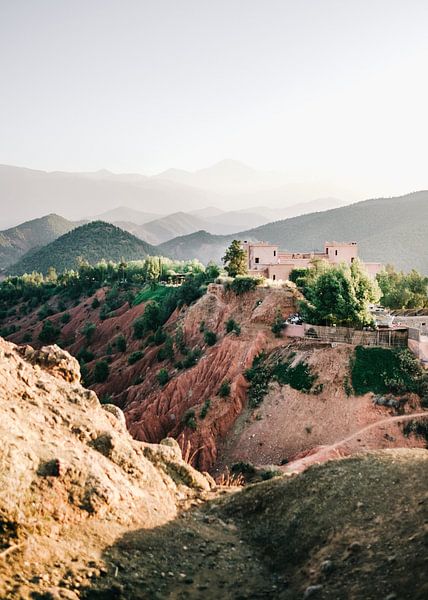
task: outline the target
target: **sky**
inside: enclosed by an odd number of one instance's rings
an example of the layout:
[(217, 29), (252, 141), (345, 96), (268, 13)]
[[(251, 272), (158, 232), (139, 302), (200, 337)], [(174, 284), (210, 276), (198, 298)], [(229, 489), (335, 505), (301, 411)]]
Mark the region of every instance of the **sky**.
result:
[(427, 151), (428, 129), (428, 1), (422, 0), (4, 0), (0, 0), (0, 162), (46, 170), (90, 171), (105, 168), (117, 172), (155, 173), (171, 167), (196, 170), (226, 158), (237, 159), (259, 169), (284, 171), (291, 180), (331, 181), (365, 197), (397, 194), (428, 188)]

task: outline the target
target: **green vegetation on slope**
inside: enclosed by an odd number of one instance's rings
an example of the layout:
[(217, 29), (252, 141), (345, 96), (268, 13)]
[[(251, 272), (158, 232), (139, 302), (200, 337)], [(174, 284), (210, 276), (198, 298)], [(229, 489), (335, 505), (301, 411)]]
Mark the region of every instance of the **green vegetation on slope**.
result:
[(408, 349), (390, 349), (375, 347), (366, 347), (358, 346), (351, 360), (351, 375), (352, 385), (357, 395), (361, 395), (370, 392), (381, 394), (388, 393), (401, 394), (407, 392), (414, 392), (419, 394), (424, 398), (428, 393), (428, 376), (422, 368), (419, 362)]
[(48, 273), (49, 267), (54, 267), (58, 273), (71, 269), (77, 268), (79, 261), (84, 260), (91, 264), (95, 264), (103, 260), (119, 262), (123, 260), (127, 261), (143, 259), (148, 255), (157, 255), (157, 249), (132, 235), (113, 225), (100, 221), (96, 221), (79, 227), (57, 239), (43, 248), (24, 257), (9, 269), (10, 273), (16, 275), (35, 271), (44, 273)]

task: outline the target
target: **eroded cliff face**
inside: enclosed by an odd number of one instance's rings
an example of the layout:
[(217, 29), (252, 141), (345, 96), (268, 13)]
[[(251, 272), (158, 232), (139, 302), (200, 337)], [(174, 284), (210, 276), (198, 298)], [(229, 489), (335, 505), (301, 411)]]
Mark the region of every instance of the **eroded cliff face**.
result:
[[(190, 369), (178, 370), (172, 365), (156, 363), (156, 348), (144, 358), (142, 365), (144, 380), (141, 384), (130, 387), (116, 398), (124, 409), (129, 430), (136, 439), (155, 441), (167, 435), (177, 438), (183, 450), (189, 448), (195, 465), (202, 470), (210, 470), (217, 459), (219, 443), (225, 438), (246, 404), (247, 381), (244, 376), (245, 370), (250, 367), (255, 356), (263, 350), (277, 346), (281, 341), (274, 337), (270, 329), (278, 310), (285, 317), (295, 312), (297, 294), (293, 288), (261, 289), (239, 295), (224, 290), (223, 286), (212, 284), (205, 295), (191, 307), (172, 317), (165, 329), (172, 334), (182, 327), (186, 345), (190, 348), (197, 346), (203, 347), (203, 353), (197, 364)], [(159, 367), (171, 368), (171, 380), (162, 388), (157, 382), (156, 377)], [(208, 347), (204, 342), (201, 322), (207, 330), (216, 332), (218, 340), (214, 346)], [(225, 324), (228, 319), (234, 319), (241, 327), (240, 336), (225, 332)], [(194, 410), (197, 426), (195, 431), (186, 424), (185, 416), (188, 410)], [(223, 398), (219, 396), (220, 384), (225, 381), (230, 382), (230, 394)], [(202, 408), (208, 400), (210, 404), (205, 418), (200, 417)]]

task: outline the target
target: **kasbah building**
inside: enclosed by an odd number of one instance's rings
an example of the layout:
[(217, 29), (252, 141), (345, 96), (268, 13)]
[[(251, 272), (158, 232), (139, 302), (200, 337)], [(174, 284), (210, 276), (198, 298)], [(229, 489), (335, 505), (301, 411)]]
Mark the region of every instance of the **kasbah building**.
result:
[[(344, 263), (350, 265), (358, 258), (358, 242), (324, 242), (324, 252), (287, 252), (280, 250), (278, 245), (270, 244), (266, 242), (253, 242), (243, 241), (242, 246), (247, 255), (249, 274), (253, 276), (262, 276), (275, 281), (286, 281), (294, 268), (311, 267), (313, 259), (322, 259), (333, 265)], [(361, 262), (361, 264), (371, 278), (375, 278), (376, 274), (382, 269), (383, 265), (377, 262)]]

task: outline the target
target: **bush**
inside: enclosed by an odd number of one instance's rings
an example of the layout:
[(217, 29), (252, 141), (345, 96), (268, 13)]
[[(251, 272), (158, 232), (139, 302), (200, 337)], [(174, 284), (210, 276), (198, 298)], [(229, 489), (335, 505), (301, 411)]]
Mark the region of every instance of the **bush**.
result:
[(300, 391), (309, 393), (316, 379), (316, 375), (311, 374), (309, 366), (304, 361), (298, 363), (293, 367), (287, 363), (280, 363), (275, 366), (272, 374), (274, 379), (283, 385), (288, 384), (293, 388)]
[(153, 338), (154, 344), (158, 346), (164, 343), (167, 337), (165, 332), (163, 331), (162, 327), (160, 327), (156, 330)]
[(240, 326), (234, 319), (230, 318), (225, 324), (226, 333), (232, 333), (232, 332), (239, 336), (241, 332), (241, 328)]
[(206, 399), (202, 407), (199, 415), (200, 419), (204, 419), (206, 416), (209, 410), (211, 404), (211, 400), (210, 399)]
[(271, 331), (274, 333), (275, 337), (281, 337), (282, 330), (283, 330), (285, 326), (285, 322), (283, 318), (279, 309), (276, 312), (275, 318), (271, 328)]
[(194, 409), (188, 409), (183, 416), (182, 421), (184, 425), (195, 431), (197, 428), (197, 424)]
[(142, 359), (144, 355), (143, 351), (139, 350), (131, 353), (128, 358), (128, 364), (131, 365), (135, 364), (137, 362)]
[(43, 305), (38, 314), (38, 317), (40, 321), (44, 320), (46, 318), (55, 314), (55, 312), (52, 307), (48, 306), (50, 305), (44, 304), (46, 305)]
[(249, 402), (249, 406), (254, 408), (260, 405), (268, 391), (272, 375), (270, 370), (265, 363), (265, 353), (260, 353), (253, 359), (252, 368), (245, 370), (245, 377), (251, 384), (248, 392)]
[(84, 326), (81, 333), (85, 336), (87, 343), (90, 343), (92, 340), (96, 330), (96, 326), (95, 324), (91, 322), (87, 322)]
[(226, 381), (223, 381), (219, 389), (218, 394), (221, 398), (224, 398), (229, 396), (231, 391), (230, 382), (228, 380), (224, 380)]
[(91, 305), (92, 309), (96, 309), (99, 308), (100, 304), (99, 298), (95, 297), (92, 302)]
[(60, 334), (60, 328), (55, 325), (49, 320), (45, 320), (41, 331), (38, 338), (42, 343), (47, 344), (52, 344), (56, 342)]
[(116, 342), (115, 342), (118, 352), (125, 352), (127, 348), (127, 344), (126, 339), (123, 335), (119, 335), (116, 339)]
[(208, 330), (206, 330), (204, 334), (204, 339), (205, 343), (209, 346), (214, 346), (217, 340), (217, 336), (215, 332)]
[(173, 360), (174, 358), (174, 354), (173, 343), (172, 338), (168, 337), (163, 347), (158, 351), (157, 358), (158, 361), (161, 362), (164, 360)]
[(96, 383), (103, 383), (108, 379), (109, 375), (109, 365), (107, 361), (105, 360), (101, 360), (95, 364), (93, 376)]
[(168, 371), (166, 369), (162, 369), (158, 372), (157, 377), (157, 379), (158, 383), (162, 386), (166, 385), (168, 382), (170, 378)]
[(94, 358), (94, 354), (86, 348), (81, 348), (78, 353), (77, 355), (77, 359), (78, 359), (80, 363), (86, 363), (91, 362)]
[(206, 325), (204, 320), (203, 319), (200, 323), (199, 328), (199, 332), (201, 333), (205, 332), (206, 328)]
[(202, 354), (202, 352), (199, 347), (195, 347), (194, 349), (189, 351), (183, 360), (182, 363), (183, 368), (187, 369), (192, 367), (196, 365), (199, 359)]
[(61, 316), (61, 321), (64, 325), (65, 324), (69, 323), (71, 319), (71, 315), (67, 312)]
[(239, 276), (234, 279), (230, 285), (230, 287), (235, 294), (240, 295), (253, 290), (263, 282), (263, 279), (258, 277), (241, 276), (240, 278)]
[(419, 362), (408, 349), (389, 349), (377, 347), (370, 348), (358, 346), (351, 361), (351, 372), (352, 386), (358, 396), (371, 391), (378, 394), (391, 393), (401, 394), (405, 392), (412, 392), (421, 393), (425, 377)]

